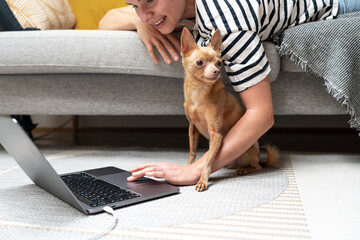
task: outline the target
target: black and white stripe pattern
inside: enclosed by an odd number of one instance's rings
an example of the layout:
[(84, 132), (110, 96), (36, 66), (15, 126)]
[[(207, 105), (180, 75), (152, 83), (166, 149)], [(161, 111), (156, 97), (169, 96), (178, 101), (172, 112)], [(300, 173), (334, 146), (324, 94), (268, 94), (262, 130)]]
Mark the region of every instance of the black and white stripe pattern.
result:
[(220, 29), (222, 34), (223, 40), (222, 57), (227, 72), (236, 91), (242, 91), (256, 84), (264, 79), (270, 73), (270, 66), (261, 43), (261, 41), (270, 40), (276, 35), (285, 29), (291, 27), (307, 22), (326, 19), (331, 19), (336, 16), (337, 10), (338, 0), (196, 0), (196, 28), (194, 32), (195, 38), (199, 46), (206, 46), (210, 41), (212, 35), (216, 29)]

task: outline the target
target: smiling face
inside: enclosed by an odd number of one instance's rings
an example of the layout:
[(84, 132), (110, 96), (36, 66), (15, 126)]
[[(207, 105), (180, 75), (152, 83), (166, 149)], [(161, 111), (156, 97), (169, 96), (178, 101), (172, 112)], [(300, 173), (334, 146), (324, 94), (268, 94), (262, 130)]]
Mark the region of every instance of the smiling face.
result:
[(162, 33), (167, 34), (171, 33), (179, 22), (184, 16), (186, 9), (187, 0), (126, 0), (127, 5), (132, 5), (142, 22), (147, 23), (153, 26)]

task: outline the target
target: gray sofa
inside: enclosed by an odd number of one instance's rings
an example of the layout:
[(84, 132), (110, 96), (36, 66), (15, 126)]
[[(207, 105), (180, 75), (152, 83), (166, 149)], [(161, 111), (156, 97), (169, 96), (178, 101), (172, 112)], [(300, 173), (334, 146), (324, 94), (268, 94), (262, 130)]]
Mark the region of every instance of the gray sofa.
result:
[[(162, 60), (159, 64), (154, 64), (148, 54), (145, 47), (138, 37), (136, 32), (126, 31), (74, 30), (48, 30), (46, 31), (0, 31), (0, 115), (18, 114), (43, 115), (96, 115), (147, 116), (184, 116), (183, 105), (183, 70), (180, 61), (167, 66)], [(268, 42), (264, 44), (272, 68), (271, 77), (275, 116), (302, 115), (345, 115), (345, 109), (331, 96), (327, 93), (323, 80), (304, 72), (288, 59), (279, 57), (275, 45)], [(231, 87), (224, 73), (222, 78), (231, 92)]]

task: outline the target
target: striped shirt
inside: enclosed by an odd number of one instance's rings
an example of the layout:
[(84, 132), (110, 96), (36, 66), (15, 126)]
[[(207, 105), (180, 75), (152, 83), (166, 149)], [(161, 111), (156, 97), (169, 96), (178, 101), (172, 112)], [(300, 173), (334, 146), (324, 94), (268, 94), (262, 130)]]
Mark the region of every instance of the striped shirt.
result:
[(317, 20), (332, 19), (337, 14), (338, 0), (196, 0), (196, 23), (193, 33), (198, 46), (204, 46), (208, 45), (215, 30), (220, 29), (223, 40), (222, 49), (222, 58), (224, 63), (225, 69), (228, 74), (234, 89), (239, 92), (244, 90), (262, 81), (270, 72), (270, 67), (264, 50), (261, 41), (270, 40), (285, 29), (291, 27), (304, 23)]

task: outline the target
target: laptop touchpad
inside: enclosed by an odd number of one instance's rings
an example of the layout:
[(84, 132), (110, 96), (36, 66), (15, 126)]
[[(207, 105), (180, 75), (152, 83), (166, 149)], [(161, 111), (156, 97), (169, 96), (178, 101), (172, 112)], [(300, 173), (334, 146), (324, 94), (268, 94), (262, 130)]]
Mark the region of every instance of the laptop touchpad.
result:
[(154, 195), (166, 192), (174, 188), (173, 186), (157, 181), (147, 178), (140, 178), (137, 180), (132, 182), (128, 182), (127, 179), (131, 174), (130, 172), (121, 172), (123, 173), (119, 173), (107, 175), (99, 177), (101, 179), (111, 183), (115, 185), (117, 185), (135, 192), (140, 194), (143, 196)]
[(102, 168), (94, 169), (83, 171), (90, 174), (94, 176), (100, 177), (100, 176), (113, 174), (117, 173), (121, 173), (126, 172), (125, 170), (114, 167), (106, 167)]
[(128, 185), (128, 183), (127, 178), (132, 175), (131, 174), (130, 172), (121, 172), (117, 173), (100, 176), (99, 178), (106, 181), (116, 185), (119, 185), (126, 188)]

